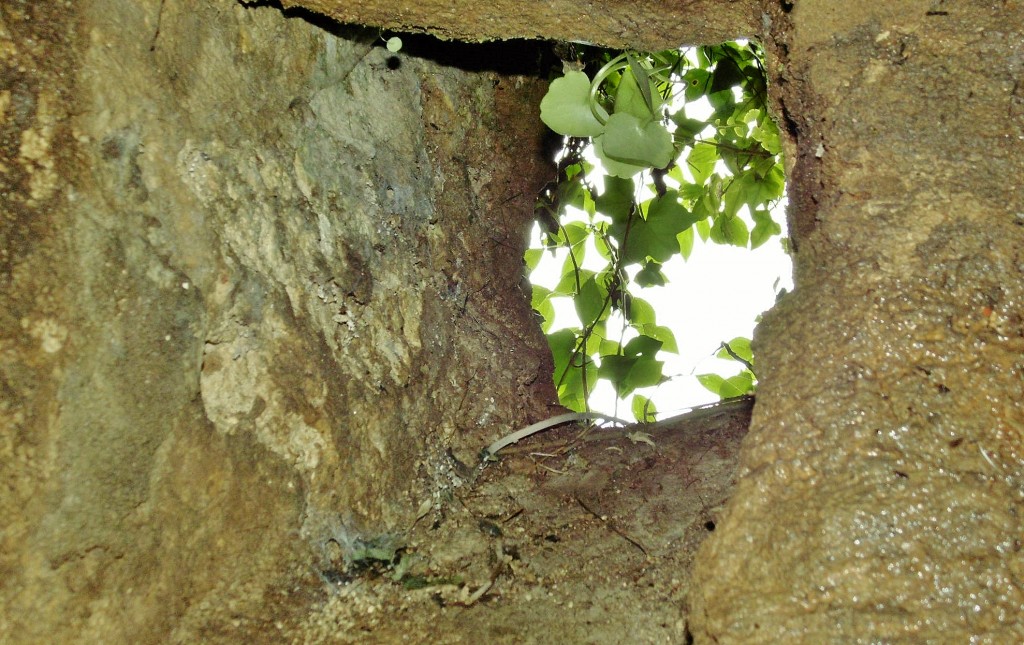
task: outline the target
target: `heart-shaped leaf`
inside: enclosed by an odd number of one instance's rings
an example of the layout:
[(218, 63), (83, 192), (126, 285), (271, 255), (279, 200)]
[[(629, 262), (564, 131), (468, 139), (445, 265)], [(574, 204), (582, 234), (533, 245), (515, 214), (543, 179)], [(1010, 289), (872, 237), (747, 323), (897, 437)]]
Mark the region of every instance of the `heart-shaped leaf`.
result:
[[(658, 262), (665, 262), (681, 250), (676, 236), (693, 225), (696, 217), (679, 202), (678, 193), (673, 189), (668, 189), (664, 196), (654, 198), (648, 207), (645, 218), (637, 218), (629, 223), (629, 235), (627, 243), (621, 250), (621, 258), (624, 265), (643, 263), (649, 257)], [(625, 236), (627, 222), (613, 222), (610, 231), (613, 237), (622, 240)]]
[[(602, 133), (604, 126), (592, 112), (590, 98), (590, 79), (584, 72), (570, 71), (560, 78), (553, 81), (541, 102), (541, 119), (550, 128), (559, 134), (574, 137), (595, 137)], [(603, 109), (597, 107), (603, 114)]]
[(658, 168), (665, 168), (672, 160), (674, 151), (671, 134), (660, 122), (652, 120), (645, 124), (632, 114), (615, 112), (607, 121), (603, 137), (603, 151), (611, 159), (629, 164)]
[(612, 158), (605, 153), (604, 148), (604, 142), (605, 136), (601, 135), (593, 139), (594, 150), (595, 154), (601, 162), (603, 168), (611, 177), (623, 179), (630, 179), (648, 167), (623, 162)]

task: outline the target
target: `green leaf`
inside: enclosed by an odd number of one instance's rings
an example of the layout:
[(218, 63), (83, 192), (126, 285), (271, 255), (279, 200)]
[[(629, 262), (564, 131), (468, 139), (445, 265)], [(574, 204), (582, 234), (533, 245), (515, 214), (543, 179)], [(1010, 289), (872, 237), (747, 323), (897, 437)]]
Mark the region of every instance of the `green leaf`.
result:
[(735, 100), (735, 96), (731, 88), (717, 92), (709, 93), (706, 97), (715, 112), (712, 118), (720, 122), (726, 121), (728, 117), (734, 110), (736, 106)]
[(644, 326), (642, 333), (651, 337), (662, 343), (661, 347), (661, 351), (678, 354), (678, 346), (674, 334), (671, 329), (665, 326), (660, 326), (649, 324)]
[[(753, 356), (751, 346), (751, 340), (744, 337), (736, 337), (726, 343), (733, 352), (738, 356), (749, 363), (753, 363)], [(716, 353), (716, 357), (729, 360), (734, 360), (731, 354), (723, 347)]]
[(542, 318), (541, 328), (546, 334), (553, 322), (555, 314), (553, 305), (550, 300), (552, 292), (544, 287), (539, 285), (532, 285), (531, 306)]
[(656, 114), (654, 105), (651, 98), (651, 90), (646, 74), (642, 77), (635, 75), (632, 66), (623, 70), (615, 98), (614, 109), (616, 114), (630, 114), (645, 123), (654, 118)]
[[(607, 339), (607, 317), (603, 319), (595, 322), (589, 327), (589, 333), (584, 350), (587, 355), (592, 357), (600, 353), (599, 349)], [(577, 329), (578, 333), (583, 332)]]
[(587, 224), (583, 222), (575, 221), (564, 224), (562, 228), (564, 229), (569, 245), (576, 247), (582, 242), (586, 240), (589, 235)]
[(584, 353), (589, 357), (593, 357), (600, 354), (600, 348), (614, 342), (614, 340), (610, 340), (606, 338), (606, 319), (593, 324), (588, 335), (584, 349)]
[(524, 261), (529, 272), (535, 270), (543, 256), (544, 249), (538, 248), (530, 248), (525, 251), (524, 256)]
[(706, 122), (699, 120), (686, 117), (685, 111), (681, 110), (672, 115), (670, 118), (676, 125), (676, 129), (674, 133), (674, 137), (676, 141), (685, 145), (693, 145), (695, 137), (703, 132), (709, 126)]
[(662, 123), (654, 120), (644, 122), (632, 114), (616, 112), (607, 121), (604, 134), (600, 138), (600, 146), (605, 156), (615, 161), (627, 164), (645, 167), (664, 168), (673, 160), (674, 149), (671, 135)]
[(765, 150), (774, 155), (778, 155), (781, 151), (780, 134), (777, 126), (770, 118), (764, 117), (752, 131), (751, 135), (755, 140), (759, 141)]
[(640, 91), (643, 97), (648, 113), (656, 117), (662, 105), (661, 97), (652, 86), (648, 67), (650, 59), (646, 57), (643, 61), (634, 54), (627, 54), (628, 68), (633, 76)]
[(757, 177), (763, 179), (771, 172), (778, 162), (776, 158), (770, 156), (768, 157), (762, 157), (758, 158), (751, 163), (751, 170), (755, 173)]
[(565, 181), (559, 184), (557, 191), (557, 204), (562, 207), (569, 206), (582, 209), (584, 204), (586, 191), (581, 180), (583, 175), (577, 175), (576, 178)]
[(705, 198), (709, 212), (713, 215), (717, 215), (720, 210), (723, 195), (724, 191), (723, 187), (724, 181), (721, 175), (715, 173), (710, 177), (710, 181), (706, 187)]
[(719, 60), (716, 64), (713, 74), (713, 79), (708, 90), (709, 94), (730, 90), (735, 86), (739, 85), (745, 82), (746, 78), (742, 71), (733, 59), (728, 56)]
[(735, 376), (726, 378), (716, 374), (702, 374), (696, 376), (697, 380), (707, 389), (717, 395), (722, 399), (727, 399), (745, 395), (753, 391), (753, 379), (749, 371), (745, 371)]
[(727, 393), (726, 398), (731, 398), (748, 394), (754, 391), (754, 376), (749, 370), (745, 370), (741, 373), (726, 379), (726, 384), (740, 394), (735, 394)]
[(559, 282), (553, 289), (555, 295), (564, 296), (575, 296), (578, 291), (577, 284), (581, 286), (589, 277), (594, 275), (593, 271), (585, 269), (581, 269), (577, 272), (573, 266), (570, 257), (567, 256), (563, 268), (562, 275)]
[(573, 330), (569, 329), (562, 329), (547, 335), (547, 340), (553, 356), (555, 367), (555, 376), (558, 377), (560, 372), (568, 365), (576, 348), (577, 336)]
[(633, 367), (636, 361), (635, 357), (626, 357), (618, 355), (603, 355), (600, 359), (600, 365), (598, 371), (598, 377), (609, 381), (613, 387), (617, 395), (621, 398), (628, 395), (628, 392), (624, 392), (626, 380), (630, 371)]
[(595, 154), (608, 174), (610, 178), (620, 178), (628, 180), (643, 171), (647, 169), (647, 166), (637, 165), (623, 162), (610, 157), (604, 152), (603, 135), (593, 139), (593, 150)]
[(632, 412), (634, 417), (638, 422), (645, 423), (652, 423), (656, 420), (657, 410), (655, 404), (649, 399), (637, 393), (632, 400)]
[(637, 388), (656, 385), (661, 382), (663, 363), (643, 355), (631, 356), (612, 355), (601, 357), (601, 363), (598, 373), (599, 378), (605, 378), (612, 384), (619, 398), (625, 398)]
[(723, 214), (715, 220), (714, 224), (711, 229), (710, 236), (713, 241), (720, 244), (728, 244), (739, 247), (746, 247), (748, 242), (749, 236), (748, 229), (743, 219), (737, 216), (728, 216)]
[(776, 235), (780, 235), (782, 231), (781, 227), (771, 216), (770, 212), (762, 209), (753, 211), (752, 215), (755, 225), (750, 235), (751, 249), (757, 248), (762, 245), (772, 237)]
[(710, 238), (711, 225), (709, 224), (707, 219), (700, 219), (695, 226), (695, 228), (702, 241), (706, 242)]
[(750, 155), (747, 151), (730, 147), (723, 147), (719, 149), (720, 156), (728, 172), (733, 175), (737, 175), (743, 171), (746, 163), (750, 160)]
[(636, 282), (640, 287), (663, 286), (667, 283), (667, 279), (661, 268), (661, 263), (652, 260), (645, 263), (643, 268), (639, 271), (635, 277)]
[[(629, 227), (629, 231), (622, 254), (623, 265), (642, 263), (649, 257), (660, 263), (664, 263), (681, 250), (676, 237), (692, 225), (697, 219), (679, 202), (677, 191), (669, 188), (663, 196), (654, 198), (650, 203), (646, 218), (634, 218)], [(626, 235), (626, 223), (616, 223), (610, 229), (614, 237), (621, 240)]]
[(644, 299), (637, 297), (633, 297), (631, 303), (628, 320), (632, 325), (639, 326), (656, 323), (655, 312), (652, 306)]
[[(680, 182), (679, 193), (681, 201), (685, 204), (692, 205), (704, 195), (704, 186), (685, 181), (679, 180)], [(677, 170), (680, 167), (676, 166)]]
[(566, 407), (575, 411), (583, 411), (587, 405), (584, 399), (583, 372), (581, 368), (572, 364), (578, 340), (576, 333), (569, 329), (561, 329), (547, 336), (548, 343), (551, 350), (554, 364), (554, 379), (560, 403)]
[(595, 200), (597, 211), (607, 216), (615, 222), (625, 222), (633, 208), (636, 187), (631, 179), (613, 176), (604, 178), (604, 191)]
[(725, 381), (723, 377), (717, 374), (709, 373), (711, 374), (703, 374), (695, 375), (699, 383), (708, 390), (721, 398), (726, 398), (721, 396), (721, 388)]
[(663, 368), (664, 362), (641, 356), (636, 359), (634, 364), (623, 384), (625, 390), (621, 396), (624, 397), (638, 388), (655, 386), (662, 382), (663, 374)]
[(694, 241), (694, 227), (691, 226), (677, 235), (677, 241), (679, 245), (680, 252), (684, 260), (688, 260), (692, 252)]
[(662, 342), (652, 337), (641, 334), (630, 340), (623, 349), (623, 354), (627, 356), (645, 356), (652, 359), (662, 347)]
[(783, 184), (781, 173), (773, 169), (762, 179), (757, 177), (755, 172), (747, 172), (736, 176), (724, 193), (724, 197), (727, 214), (735, 214), (742, 205), (748, 205), (751, 211), (782, 195)]
[(695, 144), (687, 158), (687, 163), (697, 185), (703, 185), (712, 173), (716, 162), (718, 161), (719, 155), (716, 147), (707, 143), (702, 142)]
[(611, 339), (607, 339), (601, 338), (596, 348), (598, 355), (618, 355), (621, 351), (621, 346), (619, 342)]
[[(565, 136), (578, 137), (597, 137), (605, 127), (592, 111), (590, 97), (590, 79), (584, 72), (570, 71), (560, 78), (553, 81), (541, 102), (541, 120), (554, 131)], [(607, 115), (603, 109), (597, 106), (598, 111), (607, 119)]]
[(602, 259), (608, 262), (612, 262), (612, 256), (604, 237), (600, 235), (595, 235), (594, 240), (595, 248)]
[(574, 299), (575, 310), (581, 322), (587, 325), (606, 316), (608, 312), (608, 294), (606, 288), (592, 277), (582, 283), (580, 291)]
[(693, 102), (705, 96), (710, 83), (711, 75), (707, 70), (703, 69), (694, 68), (689, 70), (683, 75), (683, 79), (686, 84), (685, 97), (686, 102)]

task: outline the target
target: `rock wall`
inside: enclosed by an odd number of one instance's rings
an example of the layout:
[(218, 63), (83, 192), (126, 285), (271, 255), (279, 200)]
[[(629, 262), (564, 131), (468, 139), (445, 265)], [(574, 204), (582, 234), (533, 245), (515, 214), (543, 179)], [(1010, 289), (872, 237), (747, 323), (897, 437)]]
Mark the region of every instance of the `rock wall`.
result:
[[(291, 597), (293, 580), (378, 545), (439, 504), (481, 444), (526, 418), (540, 418), (552, 399), (544, 345), (519, 290), (522, 234), (543, 169), (537, 165), (539, 81), (518, 73), (537, 59), (530, 48), (434, 49), (415, 41), (397, 58), (383, 52), (375, 31), (347, 30), (262, 4), (93, 1), (71, 7), (16, 1), (0, 4), (0, 463), (5, 483), (0, 496), (0, 636), (14, 642), (230, 641), (235, 616), (303, 610), (313, 599)], [(392, 3), (344, 1), (346, 20), (467, 37), (540, 36), (649, 48), (739, 33), (762, 36), (769, 51), (773, 99), (787, 139), (798, 289), (765, 319), (756, 339), (763, 375), (739, 487), (700, 558), (690, 626), (698, 642), (1023, 640), (1024, 323), (1024, 90), (1024, 14), (1015, 0), (979, 5), (928, 0), (840, 7), (833, 2), (598, 3), (588, 15), (575, 3), (517, 4), (508, 26), (466, 1), (429, 15), (404, 16)]]
[(284, 0), (285, 6), (300, 6), (347, 24), (366, 24), (407, 31), (431, 33), (445, 39), (458, 39), (472, 42), (508, 38), (543, 39), (591, 43), (614, 48), (635, 48), (658, 51), (693, 43), (716, 43), (748, 36), (761, 30), (761, 3), (757, 0), (690, 0), (667, 3), (660, 0), (605, 0), (582, 5), (574, 0), (552, 0), (526, 7), (518, 0), (493, 0), (485, 3), (466, 0), (423, 0), (398, 7), (390, 0)]
[(766, 317), (754, 344), (764, 371), (752, 425), (741, 455), (741, 478), (723, 523), (701, 552), (692, 626), (699, 642), (1019, 642), (1024, 640), (1024, 281), (1024, 13), (1016, 2), (980, 7), (952, 3), (908, 2), (837, 8), (830, 2), (805, 1), (776, 7), (770, 14), (777, 104), (792, 141), (792, 226), (796, 243), (796, 289)]
[(7, 642), (147, 642), (169, 637), (198, 643), (234, 615), (287, 591), (292, 580), (353, 557), (406, 528), (460, 482), (453, 455), (469, 462), (493, 436), (546, 413), (554, 398), (546, 347), (521, 290), (522, 254), (534, 196), (546, 177), (535, 110), (544, 85), (526, 72), (537, 66), (536, 48), (496, 47), (473, 51), (416, 41), (396, 57), (387, 53), (375, 30), (342, 29), (302, 13), (220, 0), (192, 3), (95, 1), (68, 7), (6, 1), (0, 9), (0, 177), (3, 183), (0, 258), (0, 466), (6, 483), (0, 498), (0, 640)]
[[(709, 34), (697, 22), (715, 22), (717, 34), (738, 28), (763, 39), (769, 53), (770, 89), (786, 142), (797, 289), (768, 316), (756, 335), (762, 384), (742, 459), (743, 477), (719, 528), (701, 553), (691, 626), (697, 642), (726, 642), (1023, 641), (1024, 505), (1024, 215), (1024, 12), (1015, 0), (978, 5), (927, 0), (851, 6), (824, 0), (668, 4), (651, 20), (644, 3), (604, 2), (583, 12), (574, 3), (552, 2), (509, 20), (517, 33), (651, 49), (701, 40)], [(310, 7), (354, 21), (422, 29), (445, 34), (501, 36), (473, 2), (457, 3), (447, 10), (408, 16), (377, 0), (357, 2), (308, 1)]]

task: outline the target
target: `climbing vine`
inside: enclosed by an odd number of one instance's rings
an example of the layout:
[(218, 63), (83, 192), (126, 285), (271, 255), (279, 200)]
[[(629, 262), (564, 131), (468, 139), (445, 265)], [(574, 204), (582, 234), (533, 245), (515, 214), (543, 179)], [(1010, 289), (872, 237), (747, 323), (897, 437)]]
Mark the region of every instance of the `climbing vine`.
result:
[[(662, 353), (679, 351), (672, 329), (658, 324), (653, 307), (636, 294), (636, 288), (667, 284), (662, 265), (676, 255), (689, 258), (696, 236), (713, 243), (755, 248), (782, 232), (770, 213), (783, 195), (784, 181), (778, 130), (767, 114), (765, 76), (756, 44), (728, 43), (716, 46), (648, 54), (574, 49), (541, 103), (541, 120), (566, 139), (555, 177), (540, 194), (536, 211), (543, 235), (539, 246), (526, 251), (526, 263), (532, 272), (545, 251), (568, 250), (557, 284), (552, 287), (533, 285), (533, 306), (540, 315), (555, 361), (555, 382), (562, 405), (583, 412), (597, 379), (607, 380), (621, 400), (638, 390), (664, 382)], [(737, 338), (723, 342), (718, 356), (738, 361), (744, 367), (737, 376), (699, 375), (700, 383), (723, 398), (749, 393), (756, 383), (749, 339)], [(554, 331), (554, 300), (570, 298), (578, 320), (576, 325)], [(650, 419), (656, 411), (651, 401), (637, 393), (632, 398), (632, 411), (639, 420)], [(685, 107), (705, 98), (711, 115), (695, 119)], [(583, 267), (586, 254), (599, 255), (598, 269)]]

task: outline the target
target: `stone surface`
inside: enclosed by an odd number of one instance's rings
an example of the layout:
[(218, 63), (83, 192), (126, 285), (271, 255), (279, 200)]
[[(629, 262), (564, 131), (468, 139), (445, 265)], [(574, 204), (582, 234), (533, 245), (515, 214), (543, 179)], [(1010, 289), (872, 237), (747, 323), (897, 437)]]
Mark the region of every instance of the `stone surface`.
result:
[(772, 15), (776, 51), (777, 97), (794, 135), (795, 182), (796, 290), (766, 317), (754, 344), (764, 371), (752, 427), (741, 454), (742, 477), (720, 530), (706, 543), (696, 573), (700, 587), (692, 618), (698, 642), (1021, 642), (1024, 638), (1024, 359), (1024, 108), (1020, 80), (1024, 75), (1024, 17), (1017, 2), (982, 9), (949, 3), (911, 2), (836, 9), (834, 3), (811, 1)]
[[(435, 523), (420, 522), (410, 534), (401, 565), (385, 574), (333, 585), (330, 599), (278, 630), (292, 639), (310, 642), (395, 643), (685, 643), (687, 630), (685, 599), (691, 587), (691, 572), (698, 545), (716, 529), (716, 519), (733, 488), (739, 443), (749, 427), (752, 400), (739, 399), (641, 427), (590, 429), (566, 426), (524, 440), (500, 453), (500, 460), (455, 493), (458, 501)], [(250, 632), (241, 631), (239, 640), (250, 641)], [(402, 570), (401, 585), (391, 581)]]
[(0, 8), (0, 48), (4, 205), (0, 342), (4, 469), (1, 632), (6, 642), (147, 642), (168, 636), (196, 643), (235, 613), (260, 612), (265, 596), (314, 571), (338, 544), (346, 558), (364, 542), (404, 530), (458, 480), (449, 451), (467, 457), (508, 428), (546, 415), (553, 396), (545, 344), (520, 287), (525, 230), (543, 174), (535, 109), (542, 83), (517, 73), (519, 60), (536, 62), (535, 48), (510, 46), (469, 53), (455, 45), (392, 57), (373, 32), (343, 28), (225, 0), (194, 4), (98, 1), (68, 9), (15, 1)]
[(476, 2), (472, 0), (426, 0), (398, 5), (386, 0), (284, 0), (285, 7), (303, 7), (346, 23), (366, 24), (393, 30), (431, 33), (441, 38), (474, 41), (519, 38), (581, 42), (610, 47), (658, 51), (691, 44), (714, 44), (756, 34), (761, 28), (762, 3), (754, 0), (688, 0), (684, 2), (661, 2), (657, 0), (605, 0), (582, 5), (574, 0), (549, 0), (527, 6), (516, 0), (494, 0), (490, 2)]
[[(315, 13), (215, 0), (192, 4), (98, 0), (69, 6), (13, 0), (0, 5), (0, 370), (0, 637), (13, 642), (231, 642), (281, 638), (359, 641), (343, 622), (310, 625), (332, 584), (315, 576), (401, 537), (419, 516), (441, 518), (480, 446), (521, 422), (547, 416), (552, 397), (545, 346), (519, 286), (524, 232), (545, 170), (539, 165), (538, 78), (538, 49), (523, 44), (444, 47), (412, 36), (399, 56), (387, 55), (375, 29), (342, 28), (319, 17), (326, 12), (352, 22), (473, 39), (533, 36), (653, 48), (744, 34), (762, 37), (769, 53), (772, 99), (786, 138), (797, 289), (768, 316), (757, 334), (761, 387), (734, 497), (696, 564), (690, 628), (697, 642), (1021, 641), (1024, 579), (1021, 515), (1024, 472), (1024, 197), (1024, 12), (1015, 0), (980, 5), (927, 1), (840, 6), (826, 1), (657, 4), (619, 2), (517, 5), (425, 4), (403, 9), (372, 2), (309, 3)], [(535, 625), (565, 625), (564, 642), (589, 638), (540, 602)], [(348, 588), (339, 615), (375, 604)], [(644, 611), (623, 594), (623, 616)], [(515, 631), (494, 638), (522, 643)]]

